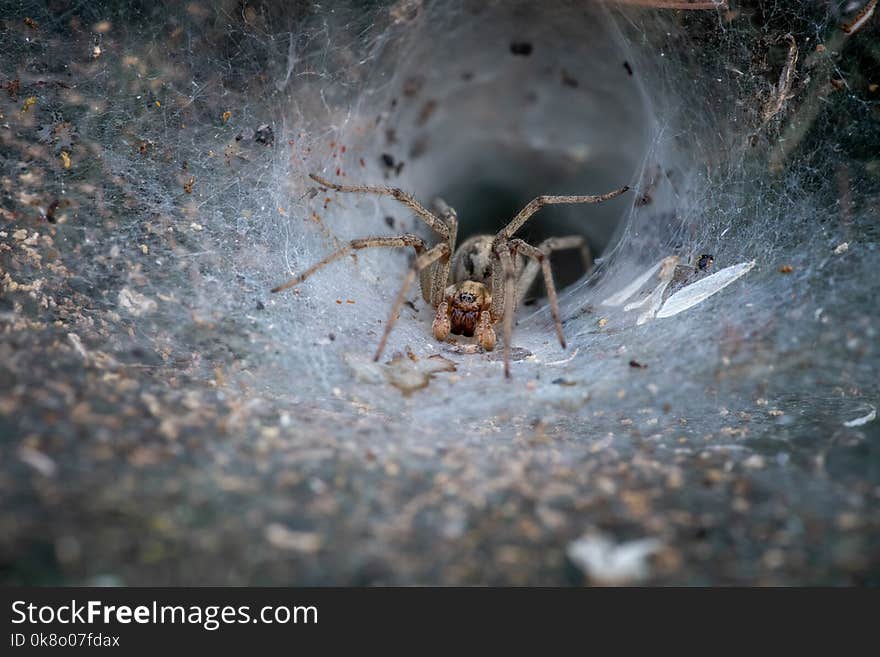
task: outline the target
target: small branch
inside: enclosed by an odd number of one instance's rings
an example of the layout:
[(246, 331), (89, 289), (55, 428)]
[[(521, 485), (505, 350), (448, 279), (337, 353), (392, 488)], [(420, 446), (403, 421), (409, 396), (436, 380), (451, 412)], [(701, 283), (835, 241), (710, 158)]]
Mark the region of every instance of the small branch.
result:
[(612, 0), (618, 4), (660, 9), (691, 10), (706, 10), (717, 9), (728, 10), (728, 5), (727, 0), (719, 0), (715, 1), (711, 0)]
[(765, 108), (763, 118), (763, 124), (765, 125), (782, 110), (783, 106), (790, 96), (795, 71), (798, 58), (798, 48), (794, 38), (790, 34), (786, 36), (790, 42), (788, 54), (778, 82), (774, 96), (770, 98)]

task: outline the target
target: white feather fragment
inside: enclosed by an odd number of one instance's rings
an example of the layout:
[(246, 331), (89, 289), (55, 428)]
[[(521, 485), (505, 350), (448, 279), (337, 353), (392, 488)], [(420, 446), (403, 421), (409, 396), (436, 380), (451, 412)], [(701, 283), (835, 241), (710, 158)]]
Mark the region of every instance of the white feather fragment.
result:
[(866, 424), (876, 419), (876, 408), (872, 407), (872, 409), (869, 413), (865, 415), (843, 423), (844, 426), (850, 428), (861, 426)]
[(641, 308), (645, 308), (637, 320), (636, 324), (641, 325), (654, 318), (660, 308), (663, 301), (663, 295), (666, 289), (673, 279), (678, 259), (676, 256), (670, 256), (661, 261), (659, 275), (660, 281), (650, 294), (641, 300), (628, 304), (624, 307), (624, 311), (629, 311)]
[(567, 549), (568, 556), (575, 565), (598, 583), (610, 585), (623, 585), (637, 583), (646, 579), (650, 574), (648, 558), (664, 547), (658, 539), (648, 538), (619, 543), (602, 534), (588, 534), (570, 544)]
[(700, 303), (735, 281), (755, 267), (755, 260), (748, 262), (740, 263), (723, 269), (694, 283), (683, 288), (669, 297), (656, 315), (657, 318), (664, 318), (676, 315)]
[(624, 303), (643, 287), (661, 266), (665, 260), (661, 260), (638, 277), (622, 290), (601, 302), (602, 306), (618, 306)]

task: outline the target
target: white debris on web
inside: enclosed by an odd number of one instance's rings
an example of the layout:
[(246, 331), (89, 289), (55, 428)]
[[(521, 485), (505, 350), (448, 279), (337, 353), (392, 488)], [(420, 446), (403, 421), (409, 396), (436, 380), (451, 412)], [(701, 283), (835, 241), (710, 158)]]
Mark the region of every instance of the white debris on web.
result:
[(57, 466), (54, 460), (42, 452), (27, 445), (24, 445), (19, 448), (18, 454), (20, 460), (28, 465), (45, 477), (53, 477), (57, 470)]
[(624, 311), (630, 311), (639, 309), (643, 309), (637, 320), (636, 324), (641, 325), (654, 318), (663, 301), (663, 295), (673, 278), (678, 259), (675, 255), (664, 259), (660, 264), (660, 272), (659, 277), (660, 281), (650, 293), (642, 300), (628, 304), (624, 307)]
[(155, 311), (157, 307), (157, 303), (153, 300), (138, 292), (124, 287), (118, 294), (118, 305), (136, 318)]
[[(531, 315), (524, 305), (516, 318), (513, 347), (524, 355), (523, 378), (547, 366), (567, 367), (566, 380), (591, 381), (622, 407), (636, 402), (629, 369), (610, 371), (620, 348), (614, 311), (651, 328), (639, 332), (638, 360), (674, 368), (696, 386), (714, 327), (684, 312), (745, 274), (747, 262), (673, 291), (678, 279), (656, 278), (670, 255), (712, 253), (718, 263), (758, 259), (768, 270), (749, 290), (749, 307), (735, 293), (716, 297), (737, 311), (725, 314), (732, 349), (748, 326), (767, 326), (767, 342), (798, 364), (806, 344), (818, 344), (811, 361), (829, 387), (855, 385), (868, 396), (874, 391), (876, 317), (867, 306), (867, 271), (877, 270), (870, 213), (879, 179), (841, 144), (841, 129), (866, 136), (872, 129), (842, 120), (841, 110), (864, 112), (867, 90), (839, 91), (809, 115), (815, 140), (805, 158), (787, 157), (785, 176), (767, 178), (767, 151), (795, 124), (810, 69), (806, 55), (795, 60), (797, 93), (750, 144), (766, 103), (766, 85), (784, 73), (787, 24), (757, 24), (744, 13), (717, 23), (711, 11), (691, 13), (692, 24), (679, 24), (675, 12), (603, 8), (605, 3), (526, 2), (489, 3), (473, 16), (465, 3), (335, 1), (330, 13), (319, 4), (270, 2), (227, 16), (219, 3), (155, 4), (134, 32), (120, 13), (94, 3), (79, 3), (75, 19), (85, 26), (108, 20), (100, 57), (88, 60), (69, 88), (28, 67), (38, 47), (51, 71), (69, 70), (72, 52), (52, 46), (69, 21), (45, 17), (35, 43), (27, 25), (15, 28), (32, 39), (5, 39), (0, 50), (0, 111), (41, 144), (45, 162), (71, 152), (73, 165), (51, 181), (19, 170), (18, 157), (7, 157), (6, 174), (20, 189), (0, 206), (25, 218), (58, 197), (56, 240), (71, 240), (62, 254), (76, 274), (70, 288), (94, 289), (132, 329), (123, 348), (174, 358), (199, 354), (207, 377), (233, 359), (270, 391), (325, 405), (334, 387), (382, 402), (392, 391), (389, 376), (406, 390), (423, 384), (437, 363), (373, 363), (371, 359), (410, 256), (401, 249), (370, 249), (340, 260), (282, 296), (268, 293), (289, 272), (300, 272), (352, 239), (414, 232), (433, 245), (437, 237), (393, 198), (320, 191), (307, 175), (322, 171), (336, 182), (392, 185), (426, 203), (440, 195), (458, 209), (462, 233), (496, 230), (535, 195), (597, 193), (629, 184), (634, 191), (605, 205), (544, 207), (523, 229), (524, 238), (585, 233), (601, 266), (559, 295), (570, 353), (556, 347), (546, 305)], [(454, 384), (459, 420), (483, 420), (492, 412), (543, 415), (540, 398), (512, 385), (485, 386), (482, 377), (497, 376), (496, 363), (469, 345), (437, 345), (430, 333), (430, 312), (414, 287), (388, 342), (388, 356), (410, 344), (418, 354), (452, 350), (462, 372), (437, 373), (432, 387)], [(841, 30), (815, 2), (788, 13), (805, 28), (793, 36), (806, 53), (804, 34), (826, 37)], [(663, 399), (713, 429), (715, 414), (682, 388)], [(807, 367), (768, 383), (770, 390), (814, 394), (816, 378)], [(413, 414), (428, 422), (449, 414), (445, 397), (417, 393)], [(108, 349), (72, 324), (74, 353), (94, 358)], [(809, 316), (822, 306), (817, 322), (779, 322), (776, 300), (789, 298), (785, 311)], [(34, 231), (14, 223), (15, 249), (24, 249)], [(775, 276), (772, 270), (787, 261), (798, 264), (798, 276)], [(534, 381), (563, 398), (554, 374)], [(22, 1), (22, 15), (46, 10), (37, 0)], [(754, 382), (744, 373), (732, 388), (748, 394)], [(869, 350), (849, 349), (839, 335), (853, 336)], [(842, 56), (828, 48), (823, 59), (837, 67)], [(32, 92), (40, 101), (22, 114), (24, 101)], [(697, 337), (672, 354), (666, 345)], [(21, 79), (20, 100), (8, 85)], [(124, 58), (106, 57), (111, 50), (133, 54)], [(676, 322), (648, 322), (678, 314)], [(745, 346), (741, 358), (760, 357)], [(701, 48), (707, 35), (717, 47)]]
[(865, 415), (843, 423), (844, 427), (852, 428), (864, 425), (876, 419), (876, 408), (872, 406), (870, 412)]
[(544, 363), (545, 366), (558, 366), (565, 365), (571, 362), (578, 354), (580, 348), (575, 348), (574, 350), (567, 358), (559, 360)]
[(623, 289), (601, 302), (602, 306), (619, 306), (623, 304), (640, 290), (660, 268), (665, 259), (660, 261), (644, 272), (638, 277)]
[(348, 353), (344, 355), (344, 360), (358, 381), (374, 385), (386, 382), (397, 388), (406, 396), (417, 390), (427, 387), (436, 374), (456, 371), (456, 366), (454, 362), (439, 355), (433, 355), (426, 358), (419, 358), (409, 350), (406, 355), (397, 354), (386, 364), (375, 362), (370, 358), (361, 354)]
[(669, 297), (656, 314), (656, 318), (665, 318), (674, 316), (700, 303), (740, 278), (755, 267), (756, 261), (752, 260), (725, 268), (709, 276), (683, 288)]
[(640, 583), (649, 577), (650, 573), (648, 558), (659, 551), (664, 546), (660, 540), (653, 538), (648, 538), (618, 543), (604, 534), (588, 534), (568, 545), (567, 554), (571, 561), (591, 579), (597, 583), (609, 585), (623, 585)]

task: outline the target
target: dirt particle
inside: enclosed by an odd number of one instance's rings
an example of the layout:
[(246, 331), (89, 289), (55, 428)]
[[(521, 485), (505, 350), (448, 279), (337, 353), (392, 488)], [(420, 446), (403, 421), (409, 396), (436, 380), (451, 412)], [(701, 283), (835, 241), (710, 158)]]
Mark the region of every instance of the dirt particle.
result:
[(438, 104), (436, 100), (432, 99), (425, 102), (420, 111), (416, 123), (416, 125), (420, 127), (425, 125), (437, 109)]
[(273, 128), (268, 124), (263, 124), (256, 129), (254, 138), (256, 142), (269, 146), (273, 145), (275, 140)]
[(530, 56), (533, 51), (533, 46), (530, 42), (522, 41), (515, 41), (510, 43), (510, 50), (513, 55), (518, 56)]
[(562, 68), (560, 78), (563, 85), (572, 88), (578, 88), (579, 84), (578, 80), (567, 72), (564, 68), (563, 70)]

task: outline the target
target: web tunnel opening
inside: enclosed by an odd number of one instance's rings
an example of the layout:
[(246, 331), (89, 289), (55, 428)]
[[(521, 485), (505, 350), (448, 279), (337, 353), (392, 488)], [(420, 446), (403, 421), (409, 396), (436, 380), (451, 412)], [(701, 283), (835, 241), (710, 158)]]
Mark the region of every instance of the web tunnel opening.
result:
[[(0, 435), (0, 458), (11, 494), (0, 498), (2, 579), (9, 582), (358, 584), (803, 583), (834, 584), (877, 581), (878, 506), (878, 321), (874, 280), (880, 268), (876, 18), (853, 35), (840, 28), (860, 10), (855, 3), (726, 2), (701, 10), (666, 9), (661, 2), (416, 1), (105, 3), (23, 0), (0, 23)], [(514, 328), (512, 378), (505, 380), (499, 355), (433, 339), (431, 310), (413, 286), (379, 363), (372, 358), (410, 259), (411, 249), (376, 249), (341, 258), (284, 295), (269, 292), (355, 238), (429, 231), (391, 199), (327, 192), (307, 177), (314, 171), (338, 182), (395, 185), (427, 204), (438, 195), (458, 209), (463, 236), (496, 230), (535, 195), (601, 193), (628, 183), (634, 191), (605, 205), (543, 209), (520, 234), (534, 244), (551, 235), (584, 234), (599, 262), (587, 277), (576, 261), (555, 260), (567, 349), (561, 349), (545, 302), (519, 310)], [(658, 262), (712, 253), (718, 272), (750, 262), (748, 274), (677, 315), (639, 321), (641, 310), (625, 309), (654, 290)], [(644, 555), (622, 576), (590, 561), (590, 553)], [(605, 304), (640, 279), (644, 284), (621, 304)]]

